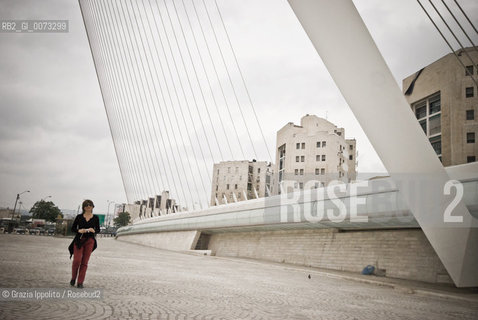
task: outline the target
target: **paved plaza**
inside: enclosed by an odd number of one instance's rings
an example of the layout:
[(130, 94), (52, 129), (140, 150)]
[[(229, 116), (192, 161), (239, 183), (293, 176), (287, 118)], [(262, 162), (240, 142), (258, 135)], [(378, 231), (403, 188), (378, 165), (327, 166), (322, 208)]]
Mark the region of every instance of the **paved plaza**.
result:
[[(435, 319), (478, 319), (478, 304), (470, 301), (415, 294), (402, 290), (344, 279), (329, 277), (309, 269), (284, 265), (177, 253), (126, 243), (110, 238), (98, 238), (98, 248), (91, 257), (84, 288), (102, 289), (102, 297), (98, 299), (56, 299), (0, 302), (0, 319)], [(0, 288), (54, 288), (69, 289), (71, 262), (67, 248), (71, 239), (42, 236), (0, 234)]]

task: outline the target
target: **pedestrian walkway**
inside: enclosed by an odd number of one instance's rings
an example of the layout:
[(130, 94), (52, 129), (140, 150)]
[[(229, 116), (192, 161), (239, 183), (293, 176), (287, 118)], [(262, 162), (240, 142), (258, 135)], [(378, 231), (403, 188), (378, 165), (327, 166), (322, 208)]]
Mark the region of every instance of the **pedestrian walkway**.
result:
[[(425, 295), (396, 284), (382, 285), (356, 281), (361, 279), (349, 274), (247, 260), (183, 254), (121, 242), (111, 238), (99, 238), (97, 250), (91, 256), (84, 287), (102, 289), (102, 299), (82, 299), (30, 301), (0, 301), (0, 319), (233, 319), (476, 319), (478, 304), (471, 293), (466, 299), (456, 299), (452, 296), (467, 296), (461, 291), (449, 291), (444, 295)], [(27, 235), (0, 235), (0, 288), (69, 288), (71, 262), (67, 247), (72, 239)]]

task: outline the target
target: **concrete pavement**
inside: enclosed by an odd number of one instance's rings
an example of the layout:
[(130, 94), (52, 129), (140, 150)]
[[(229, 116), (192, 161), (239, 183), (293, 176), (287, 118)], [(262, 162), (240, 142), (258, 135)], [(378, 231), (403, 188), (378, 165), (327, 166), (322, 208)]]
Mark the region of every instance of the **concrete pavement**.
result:
[[(121, 242), (111, 238), (98, 238), (98, 248), (92, 255), (84, 284), (86, 288), (99, 288), (103, 290), (103, 298), (86, 300), (77, 299), (32, 301), (0, 301), (0, 319), (236, 319), (478, 319), (478, 301), (475, 294), (419, 284), (389, 280), (390, 285), (384, 285), (382, 279), (357, 276), (338, 272), (331, 272), (287, 265), (236, 259), (191, 255), (167, 251)], [(71, 264), (67, 247), (71, 239), (37, 236), (0, 234), (0, 288), (69, 288)], [(362, 278), (367, 282), (358, 282)], [(374, 280), (379, 283), (367, 283)]]

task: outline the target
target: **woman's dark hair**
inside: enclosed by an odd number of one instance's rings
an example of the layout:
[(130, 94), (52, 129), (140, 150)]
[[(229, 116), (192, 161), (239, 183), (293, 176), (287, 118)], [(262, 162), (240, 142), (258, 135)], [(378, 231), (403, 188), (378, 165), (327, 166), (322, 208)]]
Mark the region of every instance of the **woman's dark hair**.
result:
[(91, 205), (94, 209), (94, 203), (90, 200), (86, 199), (88, 200), (84, 200), (82, 204), (82, 213), (85, 213), (85, 210), (84, 210), (86, 206)]

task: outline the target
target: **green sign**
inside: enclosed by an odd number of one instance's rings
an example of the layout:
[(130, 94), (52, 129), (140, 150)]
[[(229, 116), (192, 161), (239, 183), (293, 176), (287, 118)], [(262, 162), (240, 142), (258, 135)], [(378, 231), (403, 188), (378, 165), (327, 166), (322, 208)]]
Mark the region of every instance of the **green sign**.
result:
[(99, 220), (99, 222), (100, 226), (104, 225), (105, 219), (105, 214), (94, 214), (98, 216)]

